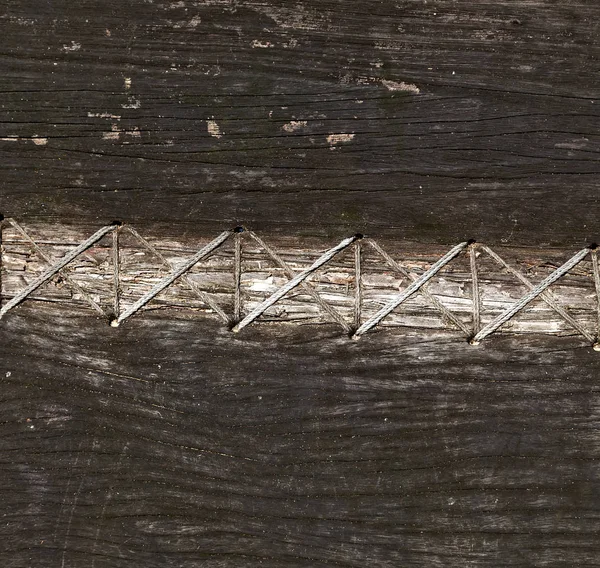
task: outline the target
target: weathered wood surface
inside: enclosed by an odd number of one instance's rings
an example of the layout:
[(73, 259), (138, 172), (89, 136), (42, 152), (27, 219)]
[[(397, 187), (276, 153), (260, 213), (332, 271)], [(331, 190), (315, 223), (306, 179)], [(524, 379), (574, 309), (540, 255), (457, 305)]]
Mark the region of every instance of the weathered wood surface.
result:
[(598, 566), (598, 481), (600, 473), (598, 354), (568, 338), (546, 338), (540, 343), (497, 338), (492, 347), (475, 348), (440, 333), (407, 336), (385, 332), (350, 343), (331, 326), (288, 327), (275, 335), (267, 323), (238, 337), (211, 323), (150, 315), (113, 330), (99, 320), (59, 310), (49, 314), (25, 305), (0, 325), (2, 380), (2, 515), (0, 549), (5, 566), (354, 566)]
[[(178, 308), (151, 310), (117, 328), (73, 304), (27, 301), (0, 321), (0, 492), (0, 565), (5, 566), (89, 567), (402, 566), (545, 567), (600, 566), (599, 355), (577, 337), (500, 336), (475, 349), (447, 330), (386, 329), (352, 342), (330, 323), (262, 324), (235, 335), (210, 318), (192, 318)], [(560, 255), (598, 240), (598, 7), (596, 1), (423, 1), (129, 0), (36, 2), (7, 0), (0, 5), (0, 212), (29, 226), (70, 225), (81, 232), (119, 219), (158, 239), (175, 259), (224, 228), (244, 224), (284, 250), (316, 250), (357, 231), (374, 237), (399, 260), (409, 244), (420, 253), (412, 260), (429, 262), (444, 246), (474, 238), (493, 247), (511, 246), (534, 281), (563, 259)], [(566, 293), (592, 315), (592, 297), (574, 280)]]
[[(124, 311), (212, 239), (214, 235), (200, 240), (140, 234), (126, 226), (119, 229), (116, 244), (111, 235), (106, 236), (70, 263), (63, 272), (28, 296), (26, 302), (59, 303), (67, 309), (77, 306), (86, 307), (93, 301), (101, 309), (107, 323), (118, 315), (113, 309), (116, 295), (119, 311)], [(314, 290), (325, 304), (332, 307), (347, 325), (341, 332), (354, 329), (400, 293), (447, 251), (448, 247), (386, 240), (376, 241), (367, 238), (360, 241), (360, 301), (356, 299), (356, 265), (354, 245), (342, 252), (307, 279), (308, 288)], [(450, 328), (465, 340), (518, 301), (529, 289), (513, 274), (495, 260), (481, 247), (475, 247), (480, 313), (477, 323), (474, 318), (473, 276), (467, 248), (423, 288), (455, 317), (453, 321), (421, 291), (413, 295), (381, 323), (379, 327)], [(1, 278), (0, 293), (5, 302), (16, 296), (50, 266), (86, 239), (96, 228), (79, 225), (51, 225), (31, 223), (26, 227), (7, 219), (2, 229)], [(591, 254), (550, 288), (551, 295), (580, 325), (579, 331), (540, 297), (502, 327), (501, 332), (579, 334), (585, 329), (588, 341), (597, 339), (599, 308)], [(247, 233), (238, 234), (241, 252), (240, 274), (241, 318), (291, 279), (269, 252), (273, 251), (296, 274), (309, 267), (322, 252), (334, 244), (321, 238), (278, 237), (265, 243), (271, 251), (265, 249)], [(240, 319), (234, 317), (234, 235), (229, 240), (179, 278), (142, 308), (138, 317), (143, 317), (143, 311), (177, 308), (190, 317), (220, 317), (197, 292), (206, 293), (224, 311), (226, 325)], [(574, 251), (501, 246), (496, 249), (502, 260), (533, 284), (540, 282), (571, 256)], [(285, 296), (265, 312), (259, 321), (320, 324), (335, 321), (301, 285)], [(404, 272), (391, 265), (371, 243), (382, 248)], [(115, 284), (115, 253), (119, 258)]]
[(2, 176), (1, 213), (20, 218), (24, 215), (63, 220), (81, 215), (109, 220), (176, 222), (193, 231), (204, 225), (245, 223), (256, 230), (389, 233), (421, 241), (455, 242), (467, 238), (516, 244), (570, 244), (597, 239), (598, 111), (598, 9), (596, 1), (404, 1), (306, 2), (214, 0), (92, 1), (43, 4), (9, 0), (1, 6)]

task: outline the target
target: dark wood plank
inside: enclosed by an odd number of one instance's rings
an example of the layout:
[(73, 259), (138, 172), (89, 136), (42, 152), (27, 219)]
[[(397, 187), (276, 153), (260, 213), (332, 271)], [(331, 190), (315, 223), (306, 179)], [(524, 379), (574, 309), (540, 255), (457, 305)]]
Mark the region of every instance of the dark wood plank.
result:
[[(26, 302), (0, 322), (0, 489), (2, 496), (0, 555), (1, 566), (95, 567), (396, 566), (553, 567), (598, 566), (600, 526), (598, 354), (576, 337), (499, 337), (477, 349), (440, 330), (387, 329), (353, 342), (331, 325), (258, 325), (235, 337), (218, 323), (175, 309), (150, 312), (118, 328), (72, 305)], [(46, 2), (7, 0), (0, 6), (0, 214), (45, 227), (68, 224), (87, 230), (118, 218), (157, 238), (178, 238), (186, 245), (241, 223), (278, 242), (321, 243), (361, 231), (405, 251), (407, 243), (448, 245), (474, 237), (493, 246), (528, 247), (539, 258), (557, 259), (563, 252), (598, 240), (598, 7), (594, 0), (505, 2), (498, 0), (373, 1), (185, 0)]]
[(598, 566), (599, 424), (598, 354), (570, 339), (544, 339), (544, 345), (500, 338), (484, 349), (475, 349), (441, 333), (423, 335), (382, 332), (352, 343), (330, 327), (253, 328), (241, 339), (209, 323), (170, 317), (141, 318), (108, 333), (104, 322), (75, 312), (45, 313), (24, 306), (0, 326), (2, 381), (1, 487), (3, 502), (0, 548), (5, 565), (66, 566), (365, 566)]
[[(2, 10), (0, 23), (4, 40), (0, 56), (2, 103), (2, 185), (0, 208), (5, 215), (65, 220), (75, 215), (102, 220), (161, 221), (197, 226), (245, 223), (259, 230), (392, 233), (416, 240), (450, 242), (469, 237), (522, 244), (573, 244), (596, 239), (598, 154), (597, 7), (595, 1), (557, 2), (443, 1), (359, 2), (233, 2), (229, 0), (126, 2), (39, 3), (9, 0)], [(355, 135), (351, 140), (332, 144), (338, 134)]]

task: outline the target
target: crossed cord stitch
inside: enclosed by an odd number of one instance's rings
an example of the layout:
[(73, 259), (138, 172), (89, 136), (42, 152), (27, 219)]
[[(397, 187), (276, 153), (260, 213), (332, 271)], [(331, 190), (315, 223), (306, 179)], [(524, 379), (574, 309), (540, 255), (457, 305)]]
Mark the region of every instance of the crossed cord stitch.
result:
[[(595, 350), (600, 350), (600, 272), (597, 247), (592, 245), (579, 251), (535, 286), (520, 272), (512, 267), (487, 246), (473, 241), (460, 243), (452, 248), (418, 278), (388, 255), (374, 240), (358, 234), (344, 239), (335, 246), (327, 250), (306, 269), (295, 274), (280, 256), (259, 237), (251, 231), (240, 227), (223, 232), (185, 261), (174, 266), (154, 247), (132, 227), (116, 222), (100, 229), (53, 264), (36, 243), (14, 219), (5, 219), (25, 240), (31, 244), (42, 259), (50, 265), (44, 272), (0, 308), (0, 320), (9, 311), (24, 301), (35, 291), (57, 275), (103, 316), (110, 315), (77, 283), (69, 276), (67, 266), (80, 255), (87, 255), (86, 250), (112, 232), (111, 254), (113, 269), (113, 313), (110, 319), (111, 326), (116, 327), (136, 313), (169, 286), (179, 279), (186, 283), (198, 297), (226, 322), (235, 334), (254, 322), (271, 307), (297, 287), (302, 286), (318, 304), (321, 309), (335, 321), (355, 340), (377, 326), (392, 312), (417, 293), (421, 294), (441, 313), (443, 318), (465, 333), (472, 345), (477, 345), (511, 319), (535, 299), (539, 297), (571, 326), (593, 344)], [(170, 270), (169, 274), (160, 280), (146, 293), (124, 311), (120, 311), (120, 268), (119, 235), (124, 229), (132, 235)], [(242, 265), (242, 233), (246, 233), (270, 256), (289, 278), (288, 282), (276, 290), (242, 319), (241, 285)], [(478, 279), (476, 256), (477, 249), (484, 252), (503, 268), (507, 270), (529, 288), (529, 292), (506, 309), (485, 326), (481, 327), (481, 300)], [(580, 263), (589, 253), (591, 257), (594, 283), (597, 298), (598, 325), (593, 335), (576, 321), (549, 290), (550, 286)], [(411, 283), (367, 320), (361, 323), (362, 293), (361, 242), (367, 242), (392, 269), (409, 278)], [(468, 252), (472, 279), (473, 326), (471, 330), (427, 290), (427, 283), (464, 250)], [(352, 246), (354, 250), (355, 284), (353, 326), (334, 308), (324, 300), (308, 280), (314, 273), (340, 253)], [(211, 256), (219, 247), (234, 237), (234, 313), (230, 318), (212, 297), (203, 290), (186, 274), (192, 267)], [(0, 247), (0, 268), (2, 253)]]

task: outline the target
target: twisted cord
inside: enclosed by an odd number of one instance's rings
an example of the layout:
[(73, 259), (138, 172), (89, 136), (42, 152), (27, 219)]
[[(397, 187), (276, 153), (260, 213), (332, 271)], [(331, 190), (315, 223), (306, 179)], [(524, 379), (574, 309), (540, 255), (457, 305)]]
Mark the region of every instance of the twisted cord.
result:
[[(318, 269), (325, 264), (340, 252), (349, 246), (360, 237), (354, 236), (343, 240), (338, 245), (327, 251), (320, 257), (307, 269), (293, 277), (288, 283), (277, 290), (231, 329), (236, 333), (251, 323), (269, 308), (289, 292), (301, 284)], [(345, 321), (345, 326), (349, 326)]]
[(469, 243), (463, 242), (454, 247), (434, 264), (424, 273), (407, 287), (406, 290), (382, 308), (371, 318), (357, 329), (352, 338), (356, 340), (362, 335), (377, 325), (396, 308), (421, 288), (427, 282), (432, 278), (446, 265), (462, 251)]
[(362, 265), (361, 267), (362, 259), (362, 244), (361, 240), (357, 240), (355, 244), (355, 287), (354, 310), (354, 328), (355, 330), (359, 328), (361, 323), (362, 297)]
[[(121, 299), (120, 279), (121, 275), (120, 232), (119, 224), (104, 226), (53, 264), (51, 259), (16, 221), (0, 217), (0, 273), (3, 260), (2, 225), (7, 221), (33, 247), (39, 257), (52, 265), (2, 307), (1, 303), (3, 290), (0, 280), (0, 318), (31, 295), (35, 291), (59, 273), (68, 285), (102, 315), (109, 315), (68, 273), (67, 265), (80, 255), (91, 258), (98, 267), (98, 261), (86, 251), (112, 230), (112, 275), (114, 295), (112, 299), (114, 315), (111, 325), (116, 326), (139, 310), (180, 277), (190, 286), (192, 290), (226, 322), (234, 325), (233, 331), (238, 332), (255, 320), (273, 305), (296, 287), (301, 286), (306, 290), (324, 312), (328, 314), (356, 339), (377, 325), (390, 313), (418, 291), (440, 311), (445, 319), (472, 337), (471, 343), (475, 345), (497, 330), (538, 296), (570, 325), (593, 344), (595, 349), (600, 351), (600, 269), (596, 247), (582, 249), (537, 285), (530, 282), (522, 273), (511, 266), (487, 246), (480, 244), (471, 244), (468, 251), (471, 268), (473, 320), (471, 330), (427, 290), (427, 282), (471, 243), (460, 243), (450, 250), (418, 278), (394, 260), (373, 240), (366, 240), (391, 268), (410, 279), (411, 283), (405, 290), (382, 307), (373, 317), (362, 323), (363, 281), (363, 265), (361, 234), (343, 240), (336, 246), (323, 253), (309, 268), (296, 275), (276, 252), (251, 231), (246, 231), (283, 270), (290, 280), (267, 298), (241, 320), (242, 228), (224, 232), (180, 265), (174, 266), (131, 226), (124, 227), (173, 272), (163, 278), (124, 312), (119, 314)], [(482, 306), (477, 263), (476, 248), (481, 249), (497, 263), (519, 279), (530, 291), (481, 329)], [(574, 319), (548, 288), (585, 258), (590, 252), (597, 303), (597, 319), (594, 332), (590, 333)], [(224, 243), (233, 233), (235, 237), (233, 252), (234, 289), (233, 312), (231, 317), (185, 273)], [(335, 308), (323, 300), (309, 280), (314, 273), (354, 242), (354, 297), (353, 322), (349, 323)]]
[[(315, 289), (310, 282), (304, 281), (299, 283), (307, 293), (316, 301), (320, 308), (342, 327), (347, 333), (351, 333), (351, 328), (340, 313), (332, 306), (324, 301)], [(291, 279), (295, 277), (295, 273), (291, 270), (287, 264), (272, 248), (253, 232), (249, 231), (248, 233), (259, 245), (283, 270), (287, 277)]]
[(596, 351), (600, 351), (600, 274), (598, 258), (598, 250), (596, 246), (591, 252), (593, 272), (596, 295), (597, 309), (597, 322), (596, 337), (593, 346)]
[[(541, 293), (540, 298), (567, 322), (590, 342), (594, 343), (594, 336), (591, 334), (577, 322), (559, 302), (551, 290), (547, 289)], [(535, 285), (530, 282), (522, 273), (510, 265), (490, 248), (485, 245), (479, 245), (481, 249), (500, 265), (520, 280), (525, 286), (531, 290), (535, 289)]]
[(153, 299), (157, 295), (201, 260), (205, 258), (228, 239), (231, 235), (233, 231), (229, 230), (223, 232), (216, 238), (201, 249), (193, 256), (178, 267), (169, 275), (154, 285), (149, 292), (148, 292), (111, 322), (112, 327), (116, 327), (126, 319), (134, 314), (141, 308)]
[(241, 231), (236, 231), (234, 238), (234, 311), (233, 322), (236, 323), (241, 319), (241, 283), (242, 261), (242, 252)]
[[(59, 273), (62, 279), (77, 293), (92, 306), (91, 307), (101, 314), (106, 317), (109, 315), (77, 282), (72, 279), (65, 269), (61, 269)], [(10, 224), (34, 249), (40, 258), (49, 264), (52, 264), (52, 261), (32, 238), (24, 229), (24, 228), (13, 219), (9, 219), (7, 220)], [(96, 260), (93, 259), (95, 264), (97, 264)]]
[(564, 275), (581, 261), (591, 250), (587, 247), (577, 253), (543, 280), (527, 294), (498, 316), (491, 322), (478, 332), (472, 340), (472, 344), (476, 345), (486, 337), (512, 318), (516, 314), (547, 289), (552, 284)]
[[(229, 323), (229, 318), (220, 306), (214, 301), (210, 295), (201, 290), (195, 281), (186, 274), (182, 274), (181, 278), (197, 296), (213, 310), (225, 323)], [(162, 262), (164, 266), (171, 270), (175, 268), (164, 256), (161, 252), (157, 249), (132, 227), (126, 227), (129, 232), (152, 254)], [(116, 326), (116, 319), (111, 322), (111, 325)]]
[[(22, 302), (33, 292), (47, 282), (63, 268), (78, 256), (102, 238), (106, 234), (116, 229), (116, 225), (108, 225), (99, 230), (53, 265), (48, 268), (45, 272), (33, 281), (15, 296), (0, 309), (0, 319), (10, 310)], [(97, 305), (100, 312), (104, 314), (103, 310)], [(84, 291), (84, 297), (86, 296)]]
[(113, 275), (113, 286), (114, 290), (113, 305), (114, 316), (118, 317), (120, 309), (120, 263), (119, 242), (120, 226), (118, 226), (116, 230), (112, 234), (112, 253)]
[(2, 307), (2, 296), (3, 288), (2, 284), (3, 262), (3, 234), (4, 220), (4, 216), (0, 214), (0, 310)]
[[(452, 323), (459, 329), (464, 332), (466, 336), (471, 335), (471, 331), (467, 328), (463, 322), (459, 319), (449, 310), (434, 296), (430, 292), (424, 283), (420, 288), (420, 293), (435, 307), (440, 311), (444, 319)], [(413, 282), (417, 281), (417, 277), (412, 274), (396, 261), (377, 243), (373, 239), (368, 239), (367, 242), (382, 256), (389, 266)]]
[(473, 336), (477, 335), (480, 329), (481, 321), (480, 312), (481, 306), (481, 302), (478, 278), (477, 264), (476, 261), (476, 245), (474, 242), (469, 249), (469, 255), (472, 280), (472, 292), (473, 314)]

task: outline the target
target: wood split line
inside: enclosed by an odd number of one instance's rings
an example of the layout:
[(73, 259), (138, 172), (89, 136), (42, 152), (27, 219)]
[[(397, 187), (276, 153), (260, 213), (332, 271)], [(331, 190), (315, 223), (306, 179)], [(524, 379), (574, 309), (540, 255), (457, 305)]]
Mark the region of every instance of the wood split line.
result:
[[(420, 276), (415, 276), (393, 258), (374, 240), (358, 235), (346, 238), (322, 254), (305, 270), (295, 273), (277, 252), (252, 231), (240, 227), (223, 232), (185, 261), (175, 266), (133, 228), (116, 223), (101, 228), (54, 264), (24, 228), (13, 219), (5, 219), (49, 266), (46, 270), (0, 308), (0, 319), (9, 311), (24, 301), (37, 289), (58, 276), (96, 311), (109, 319), (111, 326), (116, 327), (139, 311), (179, 278), (236, 333), (254, 322), (287, 294), (299, 287), (309, 294), (323, 312), (342, 327), (349, 336), (356, 340), (377, 326), (391, 313), (417, 293), (438, 310), (446, 323), (461, 330), (472, 345), (476, 345), (495, 332), (538, 297), (542, 300), (575, 330), (593, 344), (594, 349), (600, 351), (600, 271), (596, 246), (590, 246), (579, 251), (539, 283), (535, 285), (487, 246), (473, 242), (462, 242), (452, 248)], [(126, 310), (121, 311), (121, 271), (120, 238), (126, 230), (170, 271)], [(282, 270), (289, 280), (243, 317), (242, 310), (243, 234), (247, 234)], [(482, 251), (526, 286), (530, 290), (486, 325), (481, 327), (481, 301), (477, 263), (477, 250)], [(575, 320), (549, 289), (551, 285), (569, 272), (590, 254), (597, 305), (597, 327), (592, 334)], [(97, 263), (86, 251), (110, 233), (112, 234), (111, 256), (113, 288), (112, 314), (103, 309), (68, 273), (68, 264), (83, 253)], [(363, 288), (362, 242), (369, 244), (393, 270), (410, 280), (410, 284), (384, 305), (366, 321), (362, 321)], [(352, 246), (354, 253), (354, 301), (353, 320), (350, 324), (339, 311), (325, 301), (310, 282), (312, 276), (335, 257)], [(429, 292), (427, 285), (442, 269), (465, 251), (468, 256), (471, 274), (472, 324), (470, 328)], [(206, 260), (230, 238), (233, 238), (233, 313), (230, 318), (214, 299), (201, 289), (187, 273), (198, 263)], [(2, 268), (2, 235), (0, 229), (0, 268)]]

